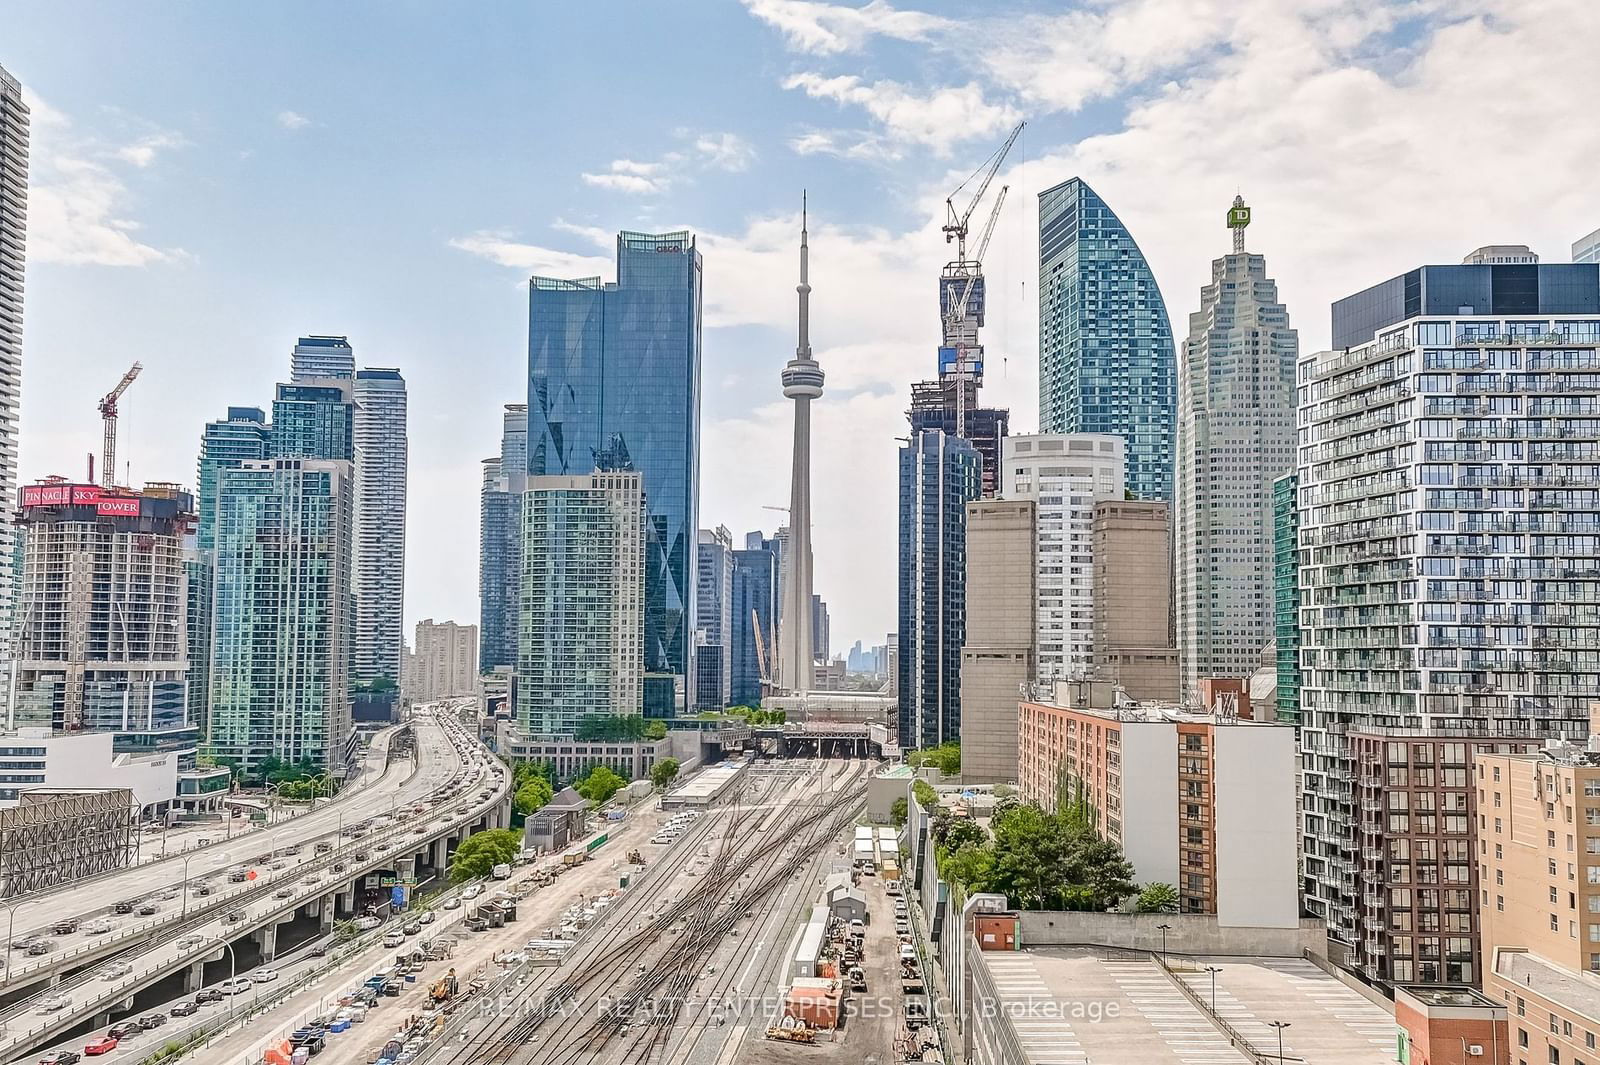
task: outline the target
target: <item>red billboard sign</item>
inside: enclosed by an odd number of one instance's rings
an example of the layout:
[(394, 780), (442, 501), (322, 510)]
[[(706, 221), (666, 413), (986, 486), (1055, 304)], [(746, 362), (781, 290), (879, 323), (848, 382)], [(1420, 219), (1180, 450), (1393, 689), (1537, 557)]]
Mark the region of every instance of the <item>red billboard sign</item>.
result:
[(97, 486), (73, 486), (71, 497), (72, 503), (76, 505), (86, 505), (97, 504), (102, 496), (102, 490)]
[(97, 513), (101, 515), (138, 517), (140, 513), (140, 500), (136, 498), (101, 496), (97, 502)]
[(22, 490), (22, 504), (23, 508), (39, 506), (66, 505), (70, 502), (72, 486), (64, 484), (26, 485)]

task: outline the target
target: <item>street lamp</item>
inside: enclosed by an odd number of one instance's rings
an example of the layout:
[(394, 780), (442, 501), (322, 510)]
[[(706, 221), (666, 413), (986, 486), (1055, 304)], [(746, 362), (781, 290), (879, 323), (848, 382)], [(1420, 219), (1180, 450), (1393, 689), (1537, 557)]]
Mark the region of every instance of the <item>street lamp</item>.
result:
[(1214, 1015), (1216, 1012), (1216, 977), (1219, 972), (1222, 971), (1220, 967), (1209, 965), (1205, 967), (1205, 971), (1209, 973), (1211, 978), (1211, 1010)]
[(1161, 948), (1163, 966), (1168, 967), (1167, 948), (1167, 935), (1171, 928), (1170, 924), (1162, 923), (1157, 926), (1162, 935), (1162, 950)]
[(1283, 1041), (1283, 1034), (1285, 1029), (1291, 1026), (1291, 1022), (1281, 1021), (1276, 1020), (1267, 1022), (1268, 1026), (1277, 1030), (1278, 1050), (1278, 1058), (1280, 1065), (1284, 1058)]
[(9, 912), (5, 962), (5, 979), (9, 981), (9, 964), (12, 948), (12, 942), (14, 930), (14, 921), (16, 909), (24, 903), (33, 901), (33, 896), (30, 894), (21, 896), (7, 907)]

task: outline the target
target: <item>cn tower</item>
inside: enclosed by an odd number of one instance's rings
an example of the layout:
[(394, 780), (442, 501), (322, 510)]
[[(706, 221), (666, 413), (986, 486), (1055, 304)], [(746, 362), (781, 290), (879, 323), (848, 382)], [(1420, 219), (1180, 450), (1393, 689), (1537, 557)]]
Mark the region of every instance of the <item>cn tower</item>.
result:
[(814, 661), (812, 619), (813, 572), (810, 486), (811, 402), (823, 393), (824, 373), (813, 357), (809, 343), (809, 309), (808, 252), (805, 197), (803, 193), (798, 294), (798, 341), (795, 355), (782, 370), (783, 395), (794, 401), (794, 430), (788, 542), (783, 553), (783, 602), (778, 634), (776, 685), (781, 690), (802, 695), (814, 686)]

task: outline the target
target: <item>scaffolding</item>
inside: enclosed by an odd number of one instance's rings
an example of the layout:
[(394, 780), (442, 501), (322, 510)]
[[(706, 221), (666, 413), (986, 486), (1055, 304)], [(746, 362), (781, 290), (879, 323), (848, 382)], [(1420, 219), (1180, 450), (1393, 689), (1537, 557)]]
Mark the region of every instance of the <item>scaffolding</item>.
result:
[(130, 788), (50, 791), (35, 789), (23, 792), (18, 806), (0, 810), (0, 899), (48, 889), (126, 866), (133, 849), (138, 806)]

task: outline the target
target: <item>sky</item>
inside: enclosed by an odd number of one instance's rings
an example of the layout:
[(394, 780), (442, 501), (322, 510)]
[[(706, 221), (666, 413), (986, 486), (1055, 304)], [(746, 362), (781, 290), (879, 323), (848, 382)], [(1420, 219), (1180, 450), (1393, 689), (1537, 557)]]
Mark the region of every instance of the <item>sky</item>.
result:
[(1548, 261), (1567, 261), (1570, 242), (1600, 226), (1599, 5), (1591, 0), (1091, 0), (1081, 3), (828, 3), (809, 0), (615, 0), (599, 4), (366, 2), (200, 5), (4, 0), (0, 64), (23, 82), (33, 113), (23, 384), (21, 478), (81, 474), (100, 437), (96, 401), (135, 359), (145, 370), (121, 403), (119, 452), (134, 480), (192, 481), (201, 427), (231, 405), (267, 406), (299, 334), (349, 334), (360, 365), (400, 367), (409, 382), (411, 455), (406, 617), (477, 621), (478, 460), (497, 452), (501, 404), (526, 398), (526, 277), (613, 277), (616, 231), (693, 229), (705, 262), (701, 526), (772, 530), (786, 498), (791, 423), (778, 372), (793, 352), (799, 199), (810, 192), (813, 347), (829, 378), (813, 413), (816, 589), (830, 604), (833, 648), (880, 643), (895, 625), (895, 458), (912, 381), (934, 376), (945, 198), (1023, 119), (1028, 123), (990, 193), (1010, 189), (989, 248), (986, 403), (1011, 407), (1014, 433), (1036, 429), (1036, 193), (1076, 175), (1090, 182), (1130, 229), (1155, 271), (1180, 341), (1213, 258), (1226, 252), (1225, 210), (1237, 192), (1255, 209), (1246, 246), (1264, 255), (1307, 353), (1327, 346), (1330, 301), (1426, 262), (1452, 262), (1482, 243), (1528, 243)]

